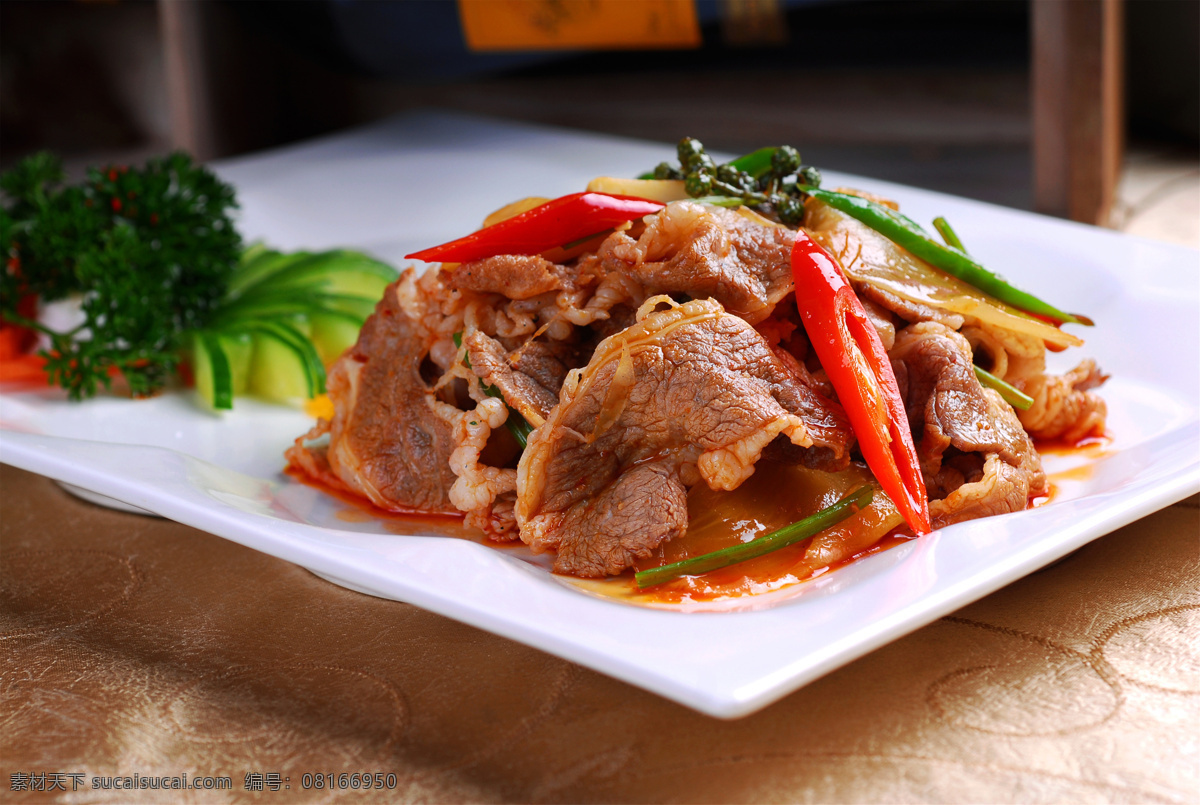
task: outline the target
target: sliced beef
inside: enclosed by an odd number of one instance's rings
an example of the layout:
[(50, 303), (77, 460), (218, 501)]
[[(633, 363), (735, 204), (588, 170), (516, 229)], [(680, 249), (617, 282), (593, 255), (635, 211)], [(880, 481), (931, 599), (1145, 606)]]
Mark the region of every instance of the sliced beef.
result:
[[(558, 402), (557, 390), (545, 387), (533, 377), (515, 368), (510, 362), (509, 356), (499, 342), (477, 330), (463, 338), (472, 371), (485, 383), (498, 389), (506, 402), (534, 426), (540, 425)], [(544, 378), (552, 382), (553, 376), (545, 377), (547, 373), (542, 373)], [(535, 364), (532, 360), (526, 358), (526, 364)]]
[(516, 525), (514, 508), (516, 499), (516, 491), (506, 491), (496, 497), (489, 506), (468, 512), (463, 522), (466, 526), (476, 528), (483, 532), (486, 537), (496, 542), (515, 542), (518, 538), (518, 530)]
[(963, 325), (965, 319), (960, 315), (943, 310), (892, 294), (885, 289), (865, 281), (852, 281), (852, 286), (856, 293), (864, 302), (864, 306), (873, 305), (910, 323), (926, 321), (936, 321), (958, 331)]
[(1027, 469), (1010, 465), (997, 454), (988, 454), (980, 472), (965, 479), (963, 483), (941, 500), (935, 500), (930, 502), (930, 513), (935, 527), (942, 527), (954, 523), (1022, 510), (1027, 507), (1030, 494), (1037, 494), (1041, 489), (1031, 489), (1030, 473)]
[(1064, 375), (1050, 375), (1043, 372), (1028, 372), (1021, 366), (1014, 367), (1014, 381), (1021, 389), (1034, 398), (1034, 403), (1029, 409), (1020, 413), (1021, 422), (1035, 439), (1060, 439), (1069, 443), (1104, 432), (1107, 412), (1106, 402), (1094, 390), (1108, 379), (1092, 359), (1087, 359)]
[(637, 305), (643, 300), (640, 294), (636, 303), (631, 305), (624, 302), (616, 304), (606, 311), (607, 318), (599, 319), (590, 325), (590, 330), (600, 339), (616, 334), (634, 324)]
[(893, 361), (903, 362), (906, 390), (906, 407), (924, 471), (933, 473), (940, 469), (943, 453), (952, 444), (962, 452), (999, 452), (1009, 463), (1020, 463), (1020, 454), (1030, 442), (1014, 415), (996, 416), (989, 399), (975, 376), (969, 344), (957, 333), (932, 321), (908, 327), (901, 332), (890, 355)]
[(327, 467), (347, 487), (385, 509), (431, 512), (456, 512), (447, 494), (456, 479), (448, 460), (455, 446), (451, 425), (438, 414), (438, 403), (419, 371), (433, 339), (406, 309), (402, 298), (414, 294), (415, 277), (411, 270), (387, 288), (381, 301), (363, 326), (356, 344), (332, 366), (327, 388), (336, 411), (328, 427), (330, 438), (327, 450), (299, 445), (292, 450), (308, 451), (311, 455), (290, 456), (296, 466)]
[(801, 416), (813, 441), (812, 447), (803, 448), (782, 437), (777, 437), (768, 448), (768, 455), (774, 460), (800, 464), (823, 471), (836, 472), (844, 470), (849, 461), (849, 447), (853, 440), (843, 409), (823, 393), (820, 384), (796, 358), (784, 349), (776, 347), (771, 350), (792, 382), (780, 386), (779, 398), (782, 405), (788, 410)]
[[(1045, 491), (1045, 477), (1040, 458), (1013, 410), (997, 393), (982, 388), (974, 374), (970, 345), (962, 335), (941, 324), (927, 321), (901, 330), (890, 353), (905, 398), (906, 408), (927, 486), (933, 496), (946, 496), (930, 505), (935, 527), (984, 515), (1024, 509), (1030, 496)], [(955, 462), (943, 466), (946, 456), (955, 455)]]
[(514, 370), (522, 373), (534, 380), (537, 384), (553, 393), (556, 399), (570, 369), (585, 365), (593, 350), (594, 345), (582, 345), (551, 341), (531, 340), (509, 354), (509, 360)]
[(663, 460), (633, 465), (618, 474), (602, 492), (595, 505), (576, 506), (566, 517), (555, 563), (555, 571), (587, 577), (597, 577), (616, 574), (631, 566), (636, 558), (647, 556), (661, 543), (686, 533), (688, 519), (686, 486), (680, 480), (678, 470), (670, 461)]
[(702, 479), (715, 489), (733, 489), (750, 476), (763, 449), (781, 434), (801, 449), (826, 451), (831, 464), (845, 459), (851, 432), (840, 409), (809, 391), (755, 330), (711, 300), (698, 300), (653, 313), (654, 304), (670, 301), (663, 297), (643, 305), (637, 324), (601, 342), (588, 366), (569, 377), (546, 423), (532, 435), (518, 467), (517, 521), (522, 539), (536, 551), (557, 550), (555, 570), (590, 577), (619, 573), (664, 541), (686, 533), (686, 488)]
[(895, 341), (896, 327), (895, 318), (891, 311), (871, 299), (858, 294), (866, 315), (878, 333), (885, 350), (891, 349)]
[(645, 230), (636, 241), (623, 233), (613, 234), (601, 249), (605, 270), (624, 272), (641, 284), (647, 296), (655, 294), (685, 295), (694, 299), (715, 298), (728, 312), (754, 324), (768, 317), (777, 303), (792, 290), (790, 255), (796, 233), (740, 212), (688, 202), (679, 202), (668, 205), (662, 212), (647, 218)]
[(514, 300), (523, 300), (563, 288), (563, 268), (540, 256), (502, 255), (460, 264), (446, 272), (446, 282), (451, 288), (486, 293), (497, 293)]

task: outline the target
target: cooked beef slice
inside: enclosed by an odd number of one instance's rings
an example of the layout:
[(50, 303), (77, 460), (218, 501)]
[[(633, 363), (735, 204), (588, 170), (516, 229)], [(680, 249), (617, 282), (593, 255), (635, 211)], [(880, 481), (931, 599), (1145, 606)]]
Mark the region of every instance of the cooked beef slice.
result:
[(466, 526), (476, 528), (483, 532), (486, 537), (496, 542), (512, 542), (518, 539), (518, 532), (515, 520), (515, 508), (516, 495), (515, 491), (507, 491), (499, 495), (489, 506), (468, 512), (464, 520)]
[(1029, 470), (1008, 464), (998, 454), (987, 454), (981, 473), (968, 479), (943, 499), (930, 502), (930, 513), (935, 529), (954, 523), (1022, 510), (1026, 508), (1030, 494), (1037, 494), (1040, 490), (1030, 489), (1031, 481)]
[[(1013, 410), (996, 392), (983, 389), (974, 374), (971, 347), (964, 337), (942, 324), (927, 321), (901, 330), (890, 355), (902, 388), (911, 429), (930, 494), (946, 496), (930, 505), (935, 527), (981, 516), (1024, 509), (1030, 496), (1041, 493), (1046, 486), (1040, 458)], [(951, 446), (959, 454), (977, 454), (983, 461), (982, 472), (972, 470), (970, 461), (957, 460), (953, 466), (943, 467), (943, 460)]]
[(715, 298), (728, 312), (754, 324), (768, 317), (777, 303), (793, 289), (790, 261), (795, 232), (738, 212), (684, 201), (670, 204), (662, 212), (647, 218), (645, 230), (636, 241), (623, 233), (615, 233), (601, 249), (605, 270), (625, 272), (643, 286), (646, 295), (663, 294), (684, 295), (693, 299)]
[(902, 298), (868, 282), (854, 281), (852, 286), (858, 296), (864, 302), (864, 306), (873, 305), (910, 323), (926, 321), (936, 321), (956, 330), (963, 326), (964, 318), (960, 315)]
[(335, 408), (327, 454), (329, 467), (348, 487), (385, 509), (409, 509), (430, 512), (456, 512), (447, 495), (455, 479), (448, 460), (455, 446), (451, 426), (438, 415), (435, 398), (419, 372), (432, 340), (419, 321), (408, 313), (401, 302), (402, 295), (413, 294), (414, 275), (411, 270), (386, 289), (375, 310), (362, 327), (357, 343), (336, 362), (329, 373), (328, 391)]
[(551, 341), (531, 340), (509, 354), (508, 359), (514, 370), (522, 373), (534, 380), (537, 384), (553, 393), (556, 399), (570, 369), (584, 365), (593, 350), (594, 346)]
[(802, 448), (782, 437), (776, 438), (767, 448), (771, 458), (778, 461), (803, 464), (812, 468), (830, 472), (839, 472), (849, 464), (849, 448), (854, 438), (842, 407), (825, 396), (818, 383), (802, 363), (784, 349), (777, 347), (771, 350), (794, 382), (781, 386), (779, 393), (780, 402), (788, 410), (799, 414), (805, 421), (807, 430), (813, 439), (813, 446)]
[(1014, 361), (1013, 383), (1035, 399), (1029, 410), (1020, 412), (1019, 417), (1031, 436), (1040, 439), (1060, 439), (1069, 443), (1104, 431), (1107, 413), (1106, 402), (1093, 391), (1108, 379), (1092, 359), (1087, 359), (1064, 375), (1050, 375), (1040, 371), (1030, 371), (1038, 361)]
[(891, 349), (894, 344), (896, 331), (895, 317), (890, 310), (874, 301), (859, 294), (860, 301), (868, 318), (877, 331), (885, 350)]
[(498, 389), (506, 402), (534, 426), (542, 423), (559, 400), (555, 391), (545, 387), (532, 377), (514, 368), (501, 344), (477, 329), (463, 338), (472, 371), (485, 383)]
[(488, 293), (497, 293), (514, 300), (523, 300), (563, 288), (562, 268), (538, 255), (502, 255), (460, 264), (445, 272), (447, 285), (453, 289)]
[(750, 476), (763, 449), (780, 434), (805, 449), (822, 448), (840, 460), (847, 454), (850, 431), (839, 408), (811, 394), (754, 329), (712, 300), (696, 300), (655, 313), (652, 299), (639, 312), (640, 320), (628, 329), (601, 342), (588, 365), (569, 377), (547, 421), (531, 436), (518, 468), (517, 520), (521, 538), (537, 552), (557, 551), (555, 570), (591, 578), (618, 573), (665, 541), (686, 533), (686, 488), (704, 479), (713, 489), (733, 489)]
[(678, 471), (670, 461), (662, 460), (633, 465), (617, 475), (593, 505), (582, 506), (570, 512), (564, 527), (568, 532), (558, 545), (555, 570), (587, 577), (597, 577), (616, 574), (631, 566), (636, 558), (647, 556), (661, 543), (686, 533), (688, 519), (686, 486), (680, 480)]

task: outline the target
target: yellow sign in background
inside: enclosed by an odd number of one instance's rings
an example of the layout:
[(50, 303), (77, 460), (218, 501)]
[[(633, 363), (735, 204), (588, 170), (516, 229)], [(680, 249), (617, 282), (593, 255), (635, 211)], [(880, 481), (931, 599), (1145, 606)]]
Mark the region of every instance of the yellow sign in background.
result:
[(628, 48), (632, 49), (683, 48), (700, 47), (701, 37), (693, 0), (457, 0), (466, 45), (473, 51), (548, 50)]

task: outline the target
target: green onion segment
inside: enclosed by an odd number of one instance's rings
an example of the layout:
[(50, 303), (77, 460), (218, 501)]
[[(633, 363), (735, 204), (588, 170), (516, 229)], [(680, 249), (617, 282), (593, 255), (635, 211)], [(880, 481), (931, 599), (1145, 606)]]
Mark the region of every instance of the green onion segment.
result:
[(966, 253), (965, 247), (955, 231), (944, 217), (938, 217), (933, 220), (934, 226), (941, 236), (947, 245), (964, 253)]
[(662, 584), (684, 575), (697, 575), (761, 556), (811, 537), (861, 511), (870, 504), (876, 491), (874, 484), (866, 484), (848, 494), (832, 505), (804, 519), (748, 542), (670, 564), (637, 572), (635, 578), (638, 589), (644, 589)]
[(1001, 397), (1016, 409), (1024, 411), (1029, 409), (1035, 402), (1033, 398), (1025, 394), (1013, 386), (984, 370), (978, 366), (974, 366), (974, 372), (982, 385), (993, 389), (1000, 393)]
[[(505, 401), (505, 405), (508, 410), (508, 417), (505, 422), (505, 426), (523, 450), (527, 447), (528, 438), (534, 429), (520, 413)], [(480, 380), (481, 387), (488, 396), (504, 400), (503, 395), (499, 389)], [(460, 331), (452, 334), (452, 338), (456, 348), (462, 349), (463, 335)], [(468, 369), (472, 368), (469, 357), (464, 351), (463, 359), (464, 365)]]

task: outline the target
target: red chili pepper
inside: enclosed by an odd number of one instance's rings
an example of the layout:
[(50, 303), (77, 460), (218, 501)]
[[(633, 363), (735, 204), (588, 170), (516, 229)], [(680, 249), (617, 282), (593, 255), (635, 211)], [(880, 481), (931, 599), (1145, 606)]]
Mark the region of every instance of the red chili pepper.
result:
[(26, 352), (25, 345), (27, 330), (13, 325), (0, 324), (0, 363), (18, 358)]
[(666, 204), (644, 199), (591, 192), (584, 192), (561, 197), (454, 241), (407, 255), (407, 258), (431, 262), (466, 262), (503, 254), (531, 255), (541, 253), (605, 231), (615, 226), (660, 211)]
[[(45, 359), (35, 354), (30, 354), (37, 344), (37, 334), (34, 330), (5, 321), (0, 317), (0, 382), (9, 383), (22, 383), (45, 384), (48, 380), (44, 369)], [(31, 294), (24, 294), (18, 301), (16, 312), (21, 317), (31, 320), (37, 317), (38, 296)], [(16, 260), (18, 267), (19, 263), (16, 257), (12, 257), (9, 262), (10, 268)]]
[(811, 343), (848, 416), (868, 466), (916, 535), (931, 531), (927, 494), (894, 372), (879, 336), (836, 261), (818, 244), (801, 231), (797, 234), (791, 258), (797, 305)]
[(27, 354), (8, 359), (0, 360), (0, 382), (7, 383), (21, 383), (43, 385), (48, 383), (48, 377), (44, 368), (45, 359), (39, 355)]
[[(31, 329), (8, 322), (0, 317), (0, 362), (9, 361), (16, 359), (32, 351), (37, 341), (37, 333)], [(26, 294), (18, 300), (16, 312), (20, 317), (31, 320), (37, 318), (37, 309), (38, 297), (32, 294)]]

